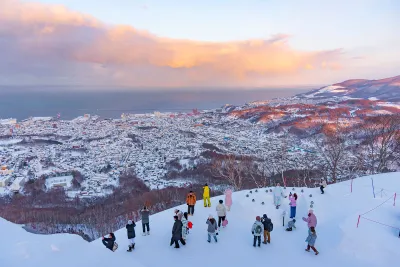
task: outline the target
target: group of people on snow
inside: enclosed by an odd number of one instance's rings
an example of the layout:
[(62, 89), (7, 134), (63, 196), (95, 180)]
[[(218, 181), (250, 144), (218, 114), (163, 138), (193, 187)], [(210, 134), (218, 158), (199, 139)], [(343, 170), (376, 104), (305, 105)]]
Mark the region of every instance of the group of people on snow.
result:
[[(196, 197), (194, 192), (190, 191), (186, 198), (186, 203), (189, 211), (185, 212), (175, 209), (174, 214), (174, 223), (172, 229), (172, 234), (170, 246), (175, 244), (175, 248), (180, 248), (179, 241), (182, 245), (186, 245), (187, 236), (193, 224), (189, 220), (188, 216), (193, 216), (195, 211)], [(215, 207), (218, 218), (218, 223), (211, 214), (206, 220), (208, 237), (207, 240), (210, 244), (213, 238), (215, 242), (218, 242), (218, 228), (227, 226), (227, 213), (230, 209), (232, 205), (232, 190), (228, 188), (225, 192), (225, 206), (223, 200), (219, 200), (219, 204)], [(253, 246), (261, 247), (261, 237), (263, 236), (263, 243), (267, 244), (271, 242), (271, 233), (273, 229), (273, 225), (272, 220), (264, 213), (263, 216), (256, 216), (256, 220), (253, 224), (251, 230), (253, 237)], [(307, 217), (301, 218), (307, 223), (308, 229), (308, 235), (306, 239), (307, 245), (306, 251), (309, 252), (311, 248), (317, 256), (319, 253), (315, 246), (317, 236), (316, 231), (317, 219), (312, 209), (310, 209)], [(289, 195), (290, 215), (291, 220), (288, 223), (286, 231), (291, 231), (296, 228), (295, 223), (297, 201), (298, 197), (296, 193), (292, 194), (291, 191)], [(135, 246), (135, 230), (136, 224), (131, 219), (126, 226), (127, 236), (129, 241), (128, 252), (132, 251)], [(145, 205), (140, 212), (142, 220), (142, 225), (143, 235), (150, 235), (150, 230), (149, 219), (150, 211)], [(115, 251), (118, 246), (114, 234), (110, 233), (108, 237), (102, 237), (102, 243), (110, 250)], [(282, 197), (286, 198), (282, 188), (278, 182), (273, 192), (274, 196), (274, 204), (278, 209), (281, 204)], [(203, 191), (204, 207), (211, 207), (210, 194), (210, 190), (207, 184), (204, 184)], [(326, 188), (326, 182), (323, 180), (320, 187), (322, 195), (324, 193), (323, 188)]]

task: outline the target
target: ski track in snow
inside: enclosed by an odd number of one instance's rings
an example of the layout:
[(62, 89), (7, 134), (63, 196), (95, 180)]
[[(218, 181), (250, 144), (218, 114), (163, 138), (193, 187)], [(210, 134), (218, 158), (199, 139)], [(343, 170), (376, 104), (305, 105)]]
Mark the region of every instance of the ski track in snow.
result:
[[(358, 215), (370, 210), (382, 203), (394, 192), (400, 192), (399, 172), (374, 176), (374, 183), (376, 187), (376, 199), (373, 198), (370, 176), (353, 180), (353, 193), (350, 193), (350, 181), (328, 186), (325, 194), (321, 195), (318, 188), (303, 188), (305, 192), (301, 194), (301, 188), (296, 188), (295, 192), (299, 195), (296, 220), (296, 229), (292, 232), (285, 232), (289, 214), (288, 199), (283, 200), (281, 208), (277, 210), (273, 205), (273, 195), (264, 188), (250, 194), (249, 190), (234, 193), (232, 209), (227, 216), (229, 223), (227, 227), (221, 230), (218, 236), (218, 243), (207, 243), (206, 220), (210, 213), (217, 219), (215, 208), (220, 197), (212, 198), (212, 208), (204, 208), (202, 201), (198, 201), (195, 210), (195, 215), (188, 219), (193, 222), (193, 228), (187, 238), (187, 245), (177, 249), (169, 246), (173, 221), (173, 209), (150, 216), (151, 236), (141, 236), (141, 222), (136, 222), (136, 245), (133, 253), (126, 252), (128, 244), (126, 229), (115, 232), (119, 249), (114, 253), (108, 250), (101, 244), (101, 238), (89, 244), (76, 235), (61, 234), (57, 235), (35, 235), (26, 232), (19, 226), (0, 219), (0, 227), (3, 237), (0, 247), (0, 258), (1, 266), (9, 267), (24, 266), (58, 267), (117, 266), (158, 267), (186, 264), (192, 267), (216, 266), (283, 265), (305, 266), (310, 267), (317, 266), (348, 267), (398, 266), (397, 256), (399, 245), (398, 230), (387, 227), (361, 219), (359, 229), (356, 226)], [(252, 246), (253, 237), (251, 233), (251, 228), (256, 216), (266, 213), (270, 217), (275, 225), (271, 237), (271, 244), (263, 245), (259, 248)], [(363, 216), (400, 228), (400, 202), (393, 208), (393, 200)], [(311, 252), (305, 252), (307, 232), (307, 224), (300, 219), (307, 214), (311, 200), (314, 201), (314, 212), (318, 218), (316, 248), (321, 252), (317, 257)], [(286, 209), (285, 227), (282, 227), (282, 211)], [(177, 208), (185, 211), (188, 206), (182, 205)], [(284, 193), (288, 195), (291, 189), (287, 188)], [(260, 205), (263, 200), (266, 205)]]

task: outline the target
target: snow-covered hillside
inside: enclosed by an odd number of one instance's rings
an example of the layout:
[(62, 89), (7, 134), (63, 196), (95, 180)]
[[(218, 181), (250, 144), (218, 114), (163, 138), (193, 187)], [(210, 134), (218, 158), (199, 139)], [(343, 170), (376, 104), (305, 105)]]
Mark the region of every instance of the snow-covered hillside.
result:
[[(119, 249), (114, 253), (104, 248), (100, 240), (90, 243), (83, 241), (80, 237), (66, 234), (45, 236), (27, 233), (19, 226), (0, 219), (1, 238), (0, 249), (0, 258), (1, 266), (11, 267), (18, 266), (64, 267), (111, 266), (137, 266), (154, 267), (187, 265), (191, 267), (218, 266), (255, 266), (259, 265), (278, 266), (327, 266), (342, 267), (397, 266), (399, 262), (398, 255), (400, 244), (398, 233), (400, 226), (400, 202), (394, 207), (394, 193), (400, 191), (400, 172), (372, 176), (375, 188), (375, 199), (373, 195), (371, 177), (365, 177), (354, 180), (351, 193), (351, 181), (328, 186), (324, 195), (320, 195), (318, 188), (312, 189), (304, 188), (304, 194), (299, 187), (294, 190), (299, 196), (297, 212), (297, 229), (287, 233), (282, 225), (282, 210), (289, 210), (287, 198), (280, 209), (276, 210), (272, 203), (272, 194), (264, 188), (255, 192), (243, 191), (234, 193), (232, 210), (228, 213), (229, 226), (220, 231), (218, 243), (207, 243), (206, 220), (209, 214), (216, 216), (215, 208), (217, 201), (223, 197), (212, 198), (212, 208), (204, 208), (201, 201), (197, 203), (194, 217), (189, 217), (194, 225), (188, 238), (187, 245), (177, 249), (169, 246), (173, 219), (173, 210), (168, 210), (150, 217), (151, 236), (142, 236), (140, 221), (136, 229), (136, 249), (131, 253), (126, 252), (128, 242), (125, 229), (116, 232)], [(274, 229), (271, 235), (271, 243), (260, 248), (252, 246), (251, 228), (256, 216), (267, 213), (274, 223)], [(318, 256), (305, 252), (307, 232), (307, 225), (300, 219), (306, 214), (313, 200), (313, 209), (318, 219), (316, 248), (321, 252)], [(359, 228), (356, 227), (358, 216), (378, 206), (379, 207), (361, 217)], [(186, 205), (182, 205), (179, 209), (186, 210)], [(288, 188), (286, 194), (293, 190)], [(380, 224), (368, 220), (378, 221)]]

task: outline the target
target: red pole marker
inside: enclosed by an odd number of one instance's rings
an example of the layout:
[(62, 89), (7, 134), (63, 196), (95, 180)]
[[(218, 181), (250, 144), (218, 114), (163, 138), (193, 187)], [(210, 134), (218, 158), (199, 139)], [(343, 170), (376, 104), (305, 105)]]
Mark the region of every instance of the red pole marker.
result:
[(361, 215), (359, 215), (358, 218), (357, 224), (357, 228), (358, 228), (360, 220)]

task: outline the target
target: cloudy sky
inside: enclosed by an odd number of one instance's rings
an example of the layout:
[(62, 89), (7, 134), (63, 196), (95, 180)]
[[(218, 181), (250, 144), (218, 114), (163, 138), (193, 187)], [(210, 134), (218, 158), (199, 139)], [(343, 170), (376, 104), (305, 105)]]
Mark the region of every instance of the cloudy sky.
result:
[(329, 84), (352, 78), (365, 78), (374, 79), (400, 75), (400, 1), (394, 0), (240, 0), (203, 0), (199, 1), (175, 0), (38, 0), (34, 1), (0, 0), (0, 85), (36, 85), (125, 86), (134, 88), (165, 87), (286, 87)]

